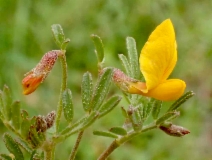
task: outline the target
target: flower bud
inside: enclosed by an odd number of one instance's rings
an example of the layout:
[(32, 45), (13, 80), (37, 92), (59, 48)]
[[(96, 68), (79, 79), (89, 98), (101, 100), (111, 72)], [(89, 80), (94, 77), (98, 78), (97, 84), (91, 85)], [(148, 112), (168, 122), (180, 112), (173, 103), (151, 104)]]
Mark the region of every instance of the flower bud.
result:
[(191, 132), (187, 129), (183, 127), (172, 124), (168, 124), (170, 125), (161, 125), (159, 128), (167, 134), (171, 136), (180, 137), (184, 136), (185, 135), (190, 133)]
[(63, 54), (62, 51), (58, 50), (52, 50), (54, 51), (50, 51), (45, 54), (40, 61), (36, 66), (35, 68), (34, 68), (29, 72), (25, 74), (25, 78), (22, 81), (23, 90), (23, 94), (27, 95), (35, 91), (40, 84), (45, 80), (48, 74), (49, 74), (53, 67), (59, 55), (60, 56)]
[(39, 132), (45, 132), (47, 129), (47, 123), (44, 117), (39, 115), (39, 116), (36, 117), (36, 131)]
[(47, 116), (42, 116), (40, 115), (36, 117), (36, 125), (35, 123), (36, 131), (39, 132), (45, 132), (45, 131), (53, 126), (56, 115), (56, 112), (55, 111), (51, 111), (51, 112), (46, 115)]

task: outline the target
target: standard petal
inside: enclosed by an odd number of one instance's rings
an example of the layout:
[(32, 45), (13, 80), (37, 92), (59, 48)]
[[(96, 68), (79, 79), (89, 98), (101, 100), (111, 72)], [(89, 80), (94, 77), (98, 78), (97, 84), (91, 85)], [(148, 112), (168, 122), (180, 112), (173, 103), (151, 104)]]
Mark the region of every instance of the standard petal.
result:
[(177, 58), (176, 44), (174, 28), (170, 19), (168, 19), (164, 21), (153, 31), (148, 40), (145, 44), (141, 52), (139, 62), (140, 60), (140, 69), (144, 76), (146, 81), (146, 83), (148, 90), (150, 90), (166, 80), (172, 71), (176, 64)]
[(149, 90), (149, 92), (145, 94), (142, 94), (142, 95), (154, 98), (159, 100), (166, 101), (176, 100), (180, 97), (181, 97), (185, 90), (186, 86), (185, 82), (179, 79), (170, 79), (160, 84), (155, 88), (151, 90)]

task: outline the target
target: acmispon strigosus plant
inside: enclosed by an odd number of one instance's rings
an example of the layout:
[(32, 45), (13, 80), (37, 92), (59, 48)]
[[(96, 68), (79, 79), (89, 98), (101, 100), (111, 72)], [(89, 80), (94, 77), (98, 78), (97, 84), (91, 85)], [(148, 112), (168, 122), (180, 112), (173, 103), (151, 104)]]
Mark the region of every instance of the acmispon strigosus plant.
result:
[(176, 64), (177, 60), (177, 46), (176, 42), (174, 29), (171, 20), (167, 19), (160, 24), (151, 34), (148, 40), (141, 51), (140, 57), (139, 62), (140, 60), (140, 69), (144, 77), (146, 82), (132, 81), (128, 83), (128, 88), (127, 92), (134, 94), (138, 94), (149, 97), (164, 101), (176, 100), (183, 94), (186, 86), (185, 82), (179, 79), (167, 79), (173, 70)]
[[(23, 88), (23, 93), (26, 95), (32, 93), (45, 79), (53, 67), (57, 59), (60, 58), (62, 71), (62, 80), (59, 99), (56, 112), (52, 111), (45, 116), (40, 115), (29, 118), (27, 111), (21, 110), (20, 101), (12, 101), (9, 89), (6, 85), (2, 92), (0, 89), (0, 118), (7, 128), (16, 134), (16, 139), (6, 132), (3, 137), (4, 142), (11, 154), (9, 155), (5, 154), (0, 154), (0, 158), (11, 159), (12, 154), (13, 158), (23, 160), (25, 155), (20, 148), (24, 147), (32, 159), (36, 159), (55, 160), (55, 147), (72, 135), (78, 133), (77, 138), (69, 157), (70, 160), (74, 160), (76, 156), (78, 148), (84, 132), (88, 128), (97, 120), (104, 116), (111, 111), (118, 105), (122, 98), (120, 95), (114, 95), (107, 99), (110, 94), (109, 89), (112, 78), (120, 87), (124, 91), (133, 94), (139, 94), (157, 99), (155, 100), (144, 99), (140, 96), (126, 96), (128, 104), (128, 110), (126, 106), (122, 107), (122, 111), (125, 121), (122, 127), (113, 127), (108, 131), (94, 131), (93, 135), (115, 138), (105, 151), (104, 150), (97, 160), (104, 160), (117, 148), (134, 137), (139, 135), (147, 131), (158, 128), (171, 136), (181, 137), (191, 132), (187, 129), (170, 122), (181, 114), (178, 107), (194, 95), (191, 91), (179, 98), (183, 93), (186, 86), (184, 81), (177, 79), (166, 80), (176, 64), (177, 58), (175, 35), (171, 21), (167, 19), (154, 30), (141, 52), (140, 59), (140, 69), (145, 79), (145, 83), (138, 80), (140, 76), (139, 69), (138, 58), (135, 40), (131, 37), (127, 38), (128, 59), (120, 58), (130, 78), (120, 70), (110, 67), (104, 67), (103, 63), (104, 59), (104, 53), (103, 44), (101, 38), (96, 35), (91, 36), (96, 48), (96, 53), (98, 61), (98, 68), (99, 72), (98, 76), (97, 83), (93, 86), (92, 74), (88, 72), (83, 74), (81, 89), (82, 96), (82, 102), (85, 113), (83, 117), (76, 121), (73, 120), (74, 116), (74, 107), (71, 90), (67, 88), (67, 79), (66, 46), (69, 40), (65, 38), (62, 28), (59, 24), (52, 25), (52, 29), (56, 44), (62, 49), (46, 52), (36, 67), (26, 74), (22, 82)], [(161, 117), (159, 113), (162, 106), (162, 101), (173, 100), (178, 98)], [(60, 123), (63, 111), (67, 124), (60, 129)], [(151, 113), (154, 120), (150, 123), (146, 121)], [(47, 129), (51, 128), (54, 124), (54, 133), (48, 133)]]

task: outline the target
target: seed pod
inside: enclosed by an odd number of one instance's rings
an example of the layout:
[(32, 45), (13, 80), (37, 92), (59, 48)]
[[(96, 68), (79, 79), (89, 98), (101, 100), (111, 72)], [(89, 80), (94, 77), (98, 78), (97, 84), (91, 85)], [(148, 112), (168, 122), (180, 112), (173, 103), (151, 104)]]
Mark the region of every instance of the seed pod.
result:
[(40, 61), (36, 66), (35, 68), (34, 68), (29, 72), (25, 74), (25, 78), (22, 81), (23, 90), (23, 94), (27, 95), (33, 92), (37, 89), (40, 84), (41, 83), (45, 80), (48, 74), (49, 74), (53, 67), (58, 57), (58, 56), (62, 56), (62, 51), (58, 50), (52, 50), (54, 51), (50, 51), (45, 54)]

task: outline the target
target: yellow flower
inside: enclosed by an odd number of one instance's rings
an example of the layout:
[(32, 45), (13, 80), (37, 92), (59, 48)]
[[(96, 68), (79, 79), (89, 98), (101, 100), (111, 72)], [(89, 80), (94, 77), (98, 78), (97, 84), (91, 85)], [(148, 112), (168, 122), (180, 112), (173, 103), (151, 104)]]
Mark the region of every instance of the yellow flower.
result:
[(167, 19), (160, 24), (151, 34), (148, 40), (141, 51), (140, 57), (139, 62), (140, 60), (140, 69), (145, 79), (146, 83), (140, 82), (131, 83), (129, 86), (128, 92), (134, 94), (140, 94), (145, 96), (152, 97), (159, 100), (166, 101), (175, 100), (179, 98), (184, 92), (186, 86), (185, 82), (179, 79), (167, 79), (173, 70), (176, 64), (177, 60), (177, 46), (176, 42), (174, 29), (171, 20)]

